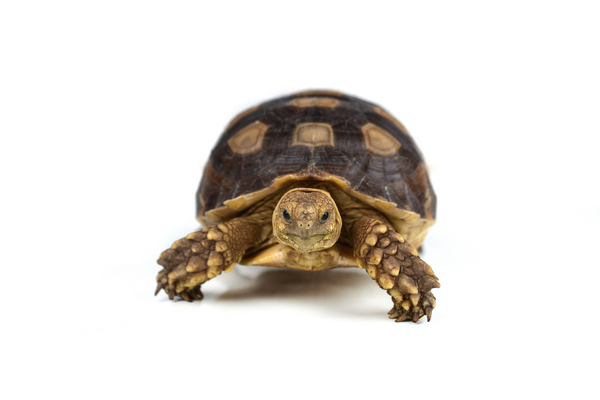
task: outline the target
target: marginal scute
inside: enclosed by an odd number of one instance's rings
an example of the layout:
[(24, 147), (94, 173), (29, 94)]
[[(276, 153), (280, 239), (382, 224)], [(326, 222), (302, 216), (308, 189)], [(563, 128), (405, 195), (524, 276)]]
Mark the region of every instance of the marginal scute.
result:
[(340, 103), (338, 99), (327, 97), (304, 97), (302, 98), (298, 98), (291, 100), (289, 104), (299, 108), (314, 107), (333, 108), (337, 107)]
[(374, 106), (373, 105), (373, 109), (375, 113), (385, 118), (391, 122), (404, 133), (408, 136), (408, 132), (406, 129), (399, 121), (386, 111), (380, 107)]
[(256, 121), (251, 124), (243, 128), (228, 140), (228, 144), (232, 151), (238, 154), (247, 154), (252, 153), (261, 149), (264, 136), (269, 127), (260, 121)]
[(297, 126), (292, 139), (292, 146), (297, 146), (297, 145), (309, 147), (313, 149), (319, 146), (334, 146), (334, 140), (333, 131), (331, 125), (324, 123), (302, 123)]
[(400, 149), (401, 145), (392, 135), (383, 129), (371, 123), (367, 123), (361, 128), (365, 138), (367, 150), (378, 155), (389, 156), (394, 155)]
[(429, 187), (427, 172), (426, 168), (424, 164), (420, 164), (418, 168), (409, 176), (405, 179), (407, 183), (415, 193), (421, 193), (423, 197), (423, 207), (425, 211), (425, 217), (429, 219), (433, 219), (433, 215), (434, 211), (432, 207), (432, 198)]

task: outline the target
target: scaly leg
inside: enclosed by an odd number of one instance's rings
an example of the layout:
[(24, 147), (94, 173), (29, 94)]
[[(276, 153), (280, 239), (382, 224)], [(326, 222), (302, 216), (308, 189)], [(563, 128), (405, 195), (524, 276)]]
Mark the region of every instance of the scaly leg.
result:
[(407, 320), (418, 321), (422, 316), (427, 315), (427, 321), (431, 319), (432, 311), (436, 304), (431, 288), (440, 288), (438, 280), (430, 266), (419, 258), (416, 250), (402, 236), (380, 221), (370, 218), (362, 218), (354, 223), (352, 230), (354, 252), (358, 265), (366, 270), (373, 279), (392, 296), (394, 306), (390, 312), (390, 318), (396, 318), (396, 322)]
[(170, 249), (164, 251), (157, 262), (165, 268), (159, 273), (156, 279), (158, 283), (155, 295), (163, 288), (171, 300), (176, 294), (188, 301), (198, 300), (203, 297), (200, 289), (200, 285), (222, 273), (230, 271), (242, 258), (247, 249), (263, 241), (268, 233), (264, 223), (246, 218), (238, 218), (191, 234), (173, 243)]

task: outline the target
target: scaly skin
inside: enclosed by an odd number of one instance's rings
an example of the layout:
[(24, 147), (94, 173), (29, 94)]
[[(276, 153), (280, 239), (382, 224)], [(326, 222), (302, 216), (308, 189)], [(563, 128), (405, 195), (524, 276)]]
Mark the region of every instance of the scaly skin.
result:
[(415, 323), (426, 314), (428, 322), (431, 318), (432, 311), (436, 304), (431, 289), (440, 287), (438, 280), (430, 266), (419, 258), (416, 249), (399, 234), (385, 224), (375, 219), (369, 218), (361, 218), (354, 223), (352, 230), (355, 256), (360, 267), (366, 269), (370, 276), (384, 289), (392, 296), (394, 306), (390, 312), (390, 318), (395, 318), (397, 323), (410, 319)]
[(266, 235), (263, 223), (247, 218), (238, 218), (191, 234), (173, 243), (170, 249), (164, 251), (157, 262), (165, 268), (159, 273), (156, 279), (158, 283), (155, 295), (163, 288), (171, 300), (177, 295), (188, 301), (197, 300), (203, 298), (200, 288), (201, 284), (219, 275), (224, 271), (228, 272), (241, 260), (246, 250), (265, 239)]

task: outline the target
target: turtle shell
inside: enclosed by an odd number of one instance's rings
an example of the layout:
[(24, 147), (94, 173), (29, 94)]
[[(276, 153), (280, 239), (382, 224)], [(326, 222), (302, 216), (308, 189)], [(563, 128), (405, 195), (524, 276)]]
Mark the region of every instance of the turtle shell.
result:
[(206, 226), (230, 219), (269, 195), (297, 181), (304, 180), (328, 181), (337, 185), (346, 192), (386, 214), (396, 229), (415, 246), (419, 246), (435, 219), (436, 199), (421, 153), (403, 125), (381, 107), (358, 98), (332, 91), (309, 91), (275, 99), (244, 111), (232, 120), (221, 136), (212, 152), (197, 193), (198, 219)]

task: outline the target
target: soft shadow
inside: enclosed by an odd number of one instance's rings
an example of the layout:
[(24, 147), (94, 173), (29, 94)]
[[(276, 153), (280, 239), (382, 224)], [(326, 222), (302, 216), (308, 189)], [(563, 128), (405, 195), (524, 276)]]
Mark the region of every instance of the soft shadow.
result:
[[(376, 283), (364, 271), (356, 269), (342, 269), (319, 271), (301, 271), (286, 269), (275, 269), (269, 268), (249, 278), (240, 273), (228, 275), (226, 284), (228, 289), (216, 299), (217, 302), (262, 301), (260, 300), (300, 302), (305, 306), (316, 307), (322, 310), (326, 308), (329, 312), (352, 315), (384, 317), (387, 310), (386, 297), (391, 308), (391, 302), (388, 295), (378, 287)], [(377, 305), (381, 300), (381, 306), (372, 307), (373, 300), (377, 300)]]
[(251, 299), (313, 298), (318, 297), (324, 300), (328, 298), (335, 298), (347, 291), (355, 291), (374, 284), (367, 275), (354, 272), (329, 270), (317, 271), (273, 270), (269, 269), (258, 276), (246, 281), (241, 287), (233, 287), (224, 294), (220, 295), (220, 300), (228, 301), (232, 300)]

